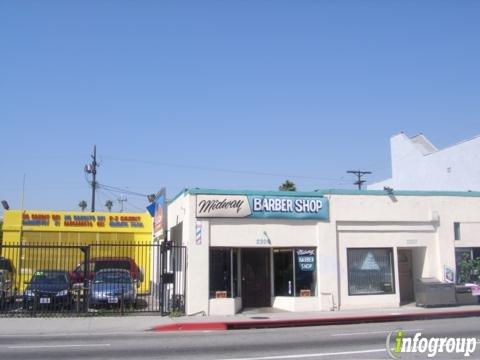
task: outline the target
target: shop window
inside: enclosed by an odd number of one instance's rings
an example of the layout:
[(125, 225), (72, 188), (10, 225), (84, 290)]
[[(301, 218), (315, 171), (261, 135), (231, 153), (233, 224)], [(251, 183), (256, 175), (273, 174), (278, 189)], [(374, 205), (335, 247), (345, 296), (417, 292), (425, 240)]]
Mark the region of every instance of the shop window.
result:
[(316, 258), (314, 249), (274, 249), (274, 296), (315, 296), (316, 278)]
[(454, 222), (454, 240), (457, 240), (455, 241), (461, 240), (460, 225), (460, 223), (458, 222)]
[(390, 294), (395, 292), (394, 282), (393, 261), (393, 253), (391, 248), (381, 249), (383, 248), (366, 248), (358, 249), (348, 248), (347, 253), (348, 279), (348, 285), (349, 295), (363, 295), (386, 294)]
[(316, 269), (315, 265), (316, 261), (315, 256), (315, 250), (311, 249), (294, 249), (295, 261), (295, 280), (296, 296), (311, 296), (315, 295), (316, 275)]
[(455, 248), (456, 270), (456, 277), (457, 283), (463, 284), (466, 283), (476, 283), (480, 282), (480, 249), (479, 247), (472, 248)]
[(238, 253), (236, 249), (226, 248), (210, 248), (210, 298), (228, 298), (237, 296), (238, 280), (238, 261), (237, 259)]
[(292, 250), (274, 250), (274, 292), (275, 296), (293, 296), (293, 261)]

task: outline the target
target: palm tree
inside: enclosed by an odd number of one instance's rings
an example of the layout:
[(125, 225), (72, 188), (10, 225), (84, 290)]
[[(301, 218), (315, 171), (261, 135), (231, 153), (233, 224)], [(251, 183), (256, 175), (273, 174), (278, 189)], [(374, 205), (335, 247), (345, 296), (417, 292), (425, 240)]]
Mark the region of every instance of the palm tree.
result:
[(105, 206), (108, 210), (110, 213), (113, 206), (113, 202), (111, 200), (107, 200), (105, 204)]
[(284, 183), (279, 186), (279, 191), (296, 191), (296, 187), (295, 183), (287, 179)]
[(85, 200), (81, 200), (83, 201), (80, 201), (78, 205), (82, 210), (82, 211), (86, 211), (85, 210), (87, 207), (87, 202)]

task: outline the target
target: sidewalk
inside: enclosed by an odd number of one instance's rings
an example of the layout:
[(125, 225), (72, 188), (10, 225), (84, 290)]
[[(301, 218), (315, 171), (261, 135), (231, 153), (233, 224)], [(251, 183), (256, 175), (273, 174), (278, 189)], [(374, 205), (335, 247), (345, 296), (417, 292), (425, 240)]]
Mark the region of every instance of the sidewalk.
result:
[(330, 312), (276, 312), (274, 308), (257, 311), (250, 311), (232, 316), (188, 316), (175, 318), (145, 315), (117, 317), (54, 318), (0, 318), (0, 336), (26, 336), (86, 334), (127, 333), (147, 331), (152, 330), (156, 331), (215, 330), (230, 330), (252, 328), (267, 328), (342, 324), (365, 322), (409, 321), (425, 319), (480, 316), (480, 305), (469, 305), (456, 307), (434, 308), (422, 308), (411, 306), (388, 309), (345, 310)]
[(0, 317), (0, 336), (19, 335), (31, 336), (50, 335), (61, 336), (61, 335), (84, 334), (129, 333), (146, 331), (157, 325), (169, 323), (171, 319), (167, 317), (137, 315), (139, 316), (126, 316), (108, 317), (104, 316), (92, 317), (79, 317), (67, 318), (69, 317), (48, 318), (36, 317), (38, 318), (22, 317)]

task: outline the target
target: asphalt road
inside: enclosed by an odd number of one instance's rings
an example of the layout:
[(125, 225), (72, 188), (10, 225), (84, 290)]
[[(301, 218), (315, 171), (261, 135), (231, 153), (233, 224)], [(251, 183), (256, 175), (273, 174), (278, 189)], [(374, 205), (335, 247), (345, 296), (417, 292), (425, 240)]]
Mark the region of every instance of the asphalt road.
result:
[[(465, 318), (423, 321), (315, 327), (204, 332), (187, 332), (165, 333), (144, 332), (92, 334), (88, 335), (72, 334), (55, 336), (47, 335), (0, 335), (0, 359), (92, 359), (195, 359), (264, 360), (297, 359), (389, 359), (386, 349), (386, 339), (389, 332), (398, 329), (403, 329), (408, 337), (420, 331), (424, 337), (474, 337), (480, 340), (480, 318)], [(401, 354), (401, 359), (427, 359), (427, 354)], [(434, 358), (453, 359), (466, 359), (462, 354), (444, 354)], [(469, 358), (480, 359), (480, 342)]]

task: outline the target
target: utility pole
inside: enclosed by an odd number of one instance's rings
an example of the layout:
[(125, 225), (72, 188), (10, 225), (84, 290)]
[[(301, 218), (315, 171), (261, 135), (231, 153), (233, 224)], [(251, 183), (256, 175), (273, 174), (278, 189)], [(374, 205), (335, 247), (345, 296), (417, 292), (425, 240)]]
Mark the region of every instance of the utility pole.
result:
[(92, 163), (85, 166), (85, 172), (91, 174), (92, 174), (92, 184), (91, 182), (92, 190), (92, 203), (91, 211), (95, 213), (95, 196), (97, 184), (96, 182), (96, 178), (97, 168), (98, 164), (96, 158), (96, 145), (94, 145), (93, 155), (91, 155), (92, 161)]
[(124, 195), (120, 195), (118, 199), (117, 200), (120, 204), (120, 212), (123, 212), (124, 210), (124, 202), (127, 202), (127, 197)]
[(346, 172), (357, 176), (357, 181), (353, 184), (358, 186), (358, 190), (362, 190), (362, 186), (366, 181), (367, 180), (362, 180), (363, 175), (371, 174), (373, 173), (369, 171), (351, 170), (350, 170)]

